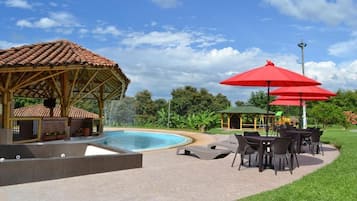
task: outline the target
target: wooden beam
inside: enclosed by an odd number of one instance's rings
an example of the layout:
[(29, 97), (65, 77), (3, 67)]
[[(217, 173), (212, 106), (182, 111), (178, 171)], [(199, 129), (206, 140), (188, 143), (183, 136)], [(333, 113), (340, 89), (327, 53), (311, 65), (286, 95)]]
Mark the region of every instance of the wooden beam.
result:
[(254, 119), (254, 130), (257, 130), (257, 126), (256, 128), (257, 122), (257, 116), (255, 114)]
[[(56, 79), (55, 81), (55, 77), (51, 77), (51, 81), (53, 82), (48, 82), (57, 93), (58, 95), (58, 97), (62, 97), (63, 95), (62, 96), (62, 91), (59, 83)], [(61, 100), (63, 99), (60, 99), (61, 104), (62, 104)]]
[[(84, 92), (87, 87), (95, 77), (97, 75), (98, 71), (96, 71), (90, 78), (85, 85), (86, 86), (81, 87), (83, 88), (78, 93), (73, 99), (73, 102), (76, 102), (77, 102), (82, 93)], [(73, 103), (71, 103), (73, 104), (75, 103)]]
[(11, 81), (12, 73), (10, 73), (12, 72), (8, 73), (7, 80), (6, 78), (5, 87), (4, 85), (5, 89), (9, 89), (9, 86)]
[(79, 70), (78, 68), (75, 72), (75, 74), (73, 80), (71, 84), (70, 95), (69, 96), (69, 100), (71, 100), (73, 96), (74, 87), (75, 87), (77, 79), (78, 79), (79, 71)]
[(105, 82), (104, 82), (99, 85), (95, 87), (85, 94), (83, 96), (79, 97), (78, 96), (77, 94), (76, 98), (78, 99), (73, 99), (71, 103), (73, 105), (75, 104), (81, 99), (92, 93), (93, 91), (97, 90), (97, 89), (105, 84)]
[(69, 115), (69, 109), (71, 104), (70, 103), (68, 95), (69, 95), (68, 86), (68, 72), (62, 74), (61, 79), (61, 98), (60, 96), (61, 102), (61, 117), (68, 117)]
[(120, 90), (118, 89), (114, 91), (107, 95), (104, 99), (104, 100), (108, 100), (112, 99), (112, 98), (120, 93)]
[(242, 114), (239, 115), (240, 119), (240, 128), (242, 131), (243, 127), (243, 119)]
[(3, 92), (1, 98), (2, 96), (2, 128), (10, 129), (12, 127), (10, 119), (11, 118), (12, 100), (13, 96), (11, 91), (7, 90)]
[(227, 121), (228, 129), (231, 129), (231, 119), (229, 118), (231, 118), (230, 114), (227, 114)]
[(54, 77), (56, 76), (64, 73), (68, 71), (59, 71), (59, 72), (42, 77), (39, 79), (35, 79), (35, 78), (43, 73), (44, 72), (38, 72), (34, 75), (33, 75), (26, 80), (17, 85), (12, 88), (13, 90), (17, 90), (17, 89), (25, 87), (31, 85), (35, 84), (44, 80), (46, 80), (52, 77)]
[(104, 127), (103, 123), (104, 109), (104, 86), (101, 86), (99, 90), (99, 96), (97, 100), (98, 100), (99, 113), (98, 115), (100, 119), (99, 126), (99, 133), (103, 133), (103, 129)]

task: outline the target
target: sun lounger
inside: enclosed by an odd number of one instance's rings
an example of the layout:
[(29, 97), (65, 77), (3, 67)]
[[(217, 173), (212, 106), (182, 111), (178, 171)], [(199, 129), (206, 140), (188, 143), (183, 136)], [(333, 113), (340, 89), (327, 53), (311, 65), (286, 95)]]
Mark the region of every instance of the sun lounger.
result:
[(208, 145), (208, 148), (212, 149), (216, 149), (217, 147), (227, 149), (234, 153), (237, 151), (238, 146), (238, 142), (235, 136), (234, 135), (230, 135), (226, 140), (219, 141), (212, 143)]
[(232, 152), (229, 150), (215, 149), (211, 149), (207, 147), (203, 146), (185, 146), (181, 147), (178, 147), (177, 150), (176, 154), (182, 154), (179, 152), (183, 151), (183, 154), (188, 155), (192, 155), (205, 160), (210, 160), (227, 156), (227, 155)]

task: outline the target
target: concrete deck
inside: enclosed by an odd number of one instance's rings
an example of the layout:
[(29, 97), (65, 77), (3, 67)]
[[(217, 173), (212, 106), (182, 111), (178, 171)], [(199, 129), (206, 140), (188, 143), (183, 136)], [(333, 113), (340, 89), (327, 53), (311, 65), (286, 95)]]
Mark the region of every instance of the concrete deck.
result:
[[(324, 149), (324, 156), (320, 155), (302, 154), (298, 155), (300, 168), (295, 168), (292, 175), (287, 171), (279, 171), (276, 177), (272, 169), (266, 169), (260, 173), (256, 167), (242, 167), (240, 171), (237, 170), (238, 163), (232, 168), (231, 163), (235, 154), (231, 154), (224, 158), (213, 160), (201, 160), (191, 156), (181, 155), (176, 155), (176, 149), (172, 149), (155, 151), (145, 152), (143, 158), (143, 168), (97, 174), (47, 181), (0, 187), (0, 200), (3, 201), (73, 201), (81, 200), (96, 201), (183, 201), (196, 200), (215, 201), (229, 201), (276, 188), (294, 181), (330, 163), (338, 157), (339, 153), (334, 147), (325, 144)], [(185, 135), (195, 137), (195, 145), (204, 145), (223, 137), (217, 136), (185, 132)]]

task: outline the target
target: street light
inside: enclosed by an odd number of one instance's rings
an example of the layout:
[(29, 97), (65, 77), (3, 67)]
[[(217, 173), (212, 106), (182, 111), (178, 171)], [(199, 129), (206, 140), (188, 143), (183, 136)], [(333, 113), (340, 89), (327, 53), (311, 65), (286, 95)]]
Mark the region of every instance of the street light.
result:
[(301, 60), (302, 64), (301, 62), (302, 66), (302, 74), (305, 75), (304, 70), (304, 48), (308, 45), (302, 41), (303, 42), (301, 42), (296, 45), (299, 45), (297, 46), (301, 48), (301, 56), (302, 56)]
[[(301, 48), (301, 58), (302, 70), (302, 74), (305, 75), (304, 68), (304, 48), (308, 45), (302, 41), (296, 45)], [(303, 123), (303, 128), (307, 128), (306, 110), (306, 107), (305, 102), (304, 100), (303, 107), (303, 113), (302, 117)], [(301, 123), (300, 124), (301, 126)]]

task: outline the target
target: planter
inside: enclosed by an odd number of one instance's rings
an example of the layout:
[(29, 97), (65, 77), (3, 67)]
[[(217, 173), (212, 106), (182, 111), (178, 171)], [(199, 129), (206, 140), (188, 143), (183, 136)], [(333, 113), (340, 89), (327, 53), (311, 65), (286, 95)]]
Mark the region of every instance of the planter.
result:
[(48, 135), (44, 134), (42, 137), (42, 140), (45, 141), (56, 140), (57, 138), (57, 136), (55, 135)]
[(90, 134), (90, 128), (82, 128), (83, 137), (84, 136), (89, 136)]
[(56, 137), (57, 140), (61, 140), (65, 138), (65, 134), (57, 134)]

